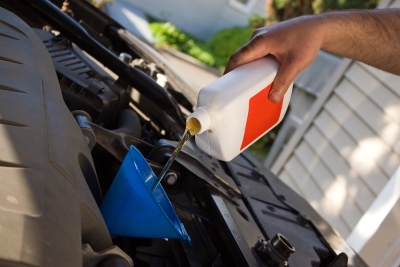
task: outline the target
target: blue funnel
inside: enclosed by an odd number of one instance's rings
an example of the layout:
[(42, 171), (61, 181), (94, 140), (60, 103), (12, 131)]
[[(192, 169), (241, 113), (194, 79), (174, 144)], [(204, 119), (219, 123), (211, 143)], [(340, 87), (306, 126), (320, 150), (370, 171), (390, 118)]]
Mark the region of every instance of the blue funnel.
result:
[(101, 206), (101, 211), (108, 228), (111, 234), (117, 236), (134, 237), (184, 239), (190, 243), (190, 239), (183, 225), (178, 218), (166, 194), (160, 184), (152, 194), (151, 188), (157, 179), (155, 174), (142, 155), (134, 146), (131, 146)]

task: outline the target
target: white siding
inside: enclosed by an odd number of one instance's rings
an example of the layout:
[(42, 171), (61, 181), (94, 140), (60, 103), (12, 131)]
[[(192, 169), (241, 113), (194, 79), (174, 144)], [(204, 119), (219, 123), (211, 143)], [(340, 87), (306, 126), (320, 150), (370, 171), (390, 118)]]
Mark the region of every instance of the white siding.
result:
[(400, 1), (398, 0), (397, 1), (393, 1), (390, 7), (393, 8), (400, 8)]
[[(344, 59), (321, 91), (320, 96), (309, 110), (309, 114), (306, 120), (297, 129), (288, 142), (285, 148), (276, 159), (271, 168), (272, 172), (290, 181), (289, 186), (295, 185), (297, 191), (345, 238), (356, 228), (354, 233), (358, 231), (359, 221), (373, 215), (369, 213), (371, 204), (382, 197), (382, 190), (400, 165), (400, 77), (377, 69), (362, 63)], [(372, 266), (376, 266), (376, 262), (386, 260), (381, 252), (372, 254), (366, 249), (360, 252)], [(395, 7), (400, 8), (400, 0), (382, 0), (380, 7)], [(391, 241), (387, 241), (384, 251), (390, 249), (398, 253), (400, 249)], [(393, 240), (400, 240), (395, 232), (379, 228), (378, 232), (394, 232)], [(396, 226), (400, 226), (400, 221), (395, 221)], [(380, 266), (390, 266), (388, 263)]]
[(334, 80), (329, 81), (321, 96), (310, 111), (310, 116), (299, 128), (288, 143), (287, 147), (275, 162), (271, 169), (288, 184), (300, 194), (346, 238), (381, 191), (400, 163), (400, 77), (376, 69), (358, 62), (345, 61), (341, 67), (341, 75), (335, 74)]

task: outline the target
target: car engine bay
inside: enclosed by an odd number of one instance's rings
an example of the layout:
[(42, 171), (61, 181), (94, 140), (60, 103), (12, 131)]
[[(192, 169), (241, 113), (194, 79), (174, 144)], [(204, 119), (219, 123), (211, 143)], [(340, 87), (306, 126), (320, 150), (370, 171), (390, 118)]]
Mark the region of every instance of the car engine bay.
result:
[(0, 0), (0, 66), (2, 77), (0, 83), (0, 197), (0, 266), (241, 266), (311, 266), (316, 267), (367, 266), (363, 261), (311, 206), (269, 171), (248, 152), (243, 153), (230, 162), (222, 162), (210, 157), (198, 149), (193, 140), (189, 140), (161, 184), (193, 243), (175, 239), (111, 236), (104, 221), (99, 208), (132, 144), (138, 149), (156, 174), (160, 172), (184, 132), (186, 116), (196, 107), (196, 95), (192, 89), (157, 51), (122, 28), (119, 24), (85, 1), (69, 0), (66, 8), (63, 0)]

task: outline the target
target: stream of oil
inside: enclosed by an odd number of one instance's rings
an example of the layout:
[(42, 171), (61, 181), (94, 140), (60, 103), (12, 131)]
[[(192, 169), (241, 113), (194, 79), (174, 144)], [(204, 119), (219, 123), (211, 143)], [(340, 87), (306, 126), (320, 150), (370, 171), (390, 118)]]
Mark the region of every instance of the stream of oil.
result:
[(183, 135), (172, 154), (168, 160), (166, 164), (160, 173), (157, 179), (157, 180), (151, 189), (152, 193), (154, 191), (160, 183), (168, 171), (170, 167), (179, 153), (185, 145), (189, 139), (199, 132), (201, 127), (199, 122), (198, 120), (194, 118), (190, 118), (187, 122), (185, 131)]

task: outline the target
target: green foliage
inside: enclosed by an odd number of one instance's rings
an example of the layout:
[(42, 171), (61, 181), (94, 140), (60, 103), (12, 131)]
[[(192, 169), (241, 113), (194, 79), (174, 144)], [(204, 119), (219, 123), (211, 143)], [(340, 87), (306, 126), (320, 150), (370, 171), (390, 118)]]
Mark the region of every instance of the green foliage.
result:
[(271, 1), (271, 6), (273, 10), (269, 11), (269, 12), (274, 14), (277, 20), (277, 21), (281, 21), (293, 18), (298, 16), (312, 14), (318, 14), (326, 11), (346, 9), (354, 9), (375, 8), (379, 2), (379, 0), (268, 0)]
[(275, 8), (275, 9), (280, 10), (285, 8), (285, 6), (290, 2), (287, 0), (274, 0), (273, 3), (273, 4)]
[(358, 9), (363, 8), (361, 9), (368, 8), (374, 8), (378, 5), (379, 1), (380, 0), (322, 0), (322, 6), (324, 10), (322, 11), (330, 10), (351, 9)]
[(266, 17), (256, 14), (254, 15), (252, 15), (249, 20), (249, 26), (254, 29), (256, 29), (265, 26), (267, 19)]
[(172, 24), (168, 22), (153, 22), (149, 24), (152, 31), (155, 39), (155, 44), (163, 46), (168, 46), (174, 49), (178, 50), (191, 56), (206, 64), (211, 66), (215, 65), (215, 59), (207, 45), (198, 40), (183, 32)]
[(208, 42), (203, 42), (185, 33), (169, 22), (150, 22), (150, 28), (153, 33), (156, 45), (167, 46), (180, 51), (189, 55), (210, 66), (216, 67), (223, 69), (229, 60), (229, 56), (249, 40), (253, 30), (248, 27), (242, 28), (238, 27), (229, 29), (224, 29), (220, 31)]
[(233, 53), (246, 43), (250, 38), (252, 34), (253, 30), (248, 27), (233, 27), (235, 28), (224, 29), (220, 31), (212, 37), (209, 43), (211, 50), (215, 56), (218, 67), (219, 66), (225, 67), (228, 61), (231, 54)]

